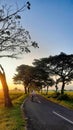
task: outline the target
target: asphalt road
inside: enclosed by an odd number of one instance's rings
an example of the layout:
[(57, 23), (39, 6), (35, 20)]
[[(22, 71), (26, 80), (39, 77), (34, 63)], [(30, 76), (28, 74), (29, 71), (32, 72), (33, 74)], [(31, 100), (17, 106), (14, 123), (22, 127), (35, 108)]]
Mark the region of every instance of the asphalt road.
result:
[(40, 102), (32, 102), (30, 99), (30, 97), (26, 100), (23, 106), (24, 108), (24, 110), (26, 114), (28, 124), (27, 127), (28, 130), (73, 130), (73, 111), (64, 107), (51, 102), (40, 96), (38, 96), (38, 101)]

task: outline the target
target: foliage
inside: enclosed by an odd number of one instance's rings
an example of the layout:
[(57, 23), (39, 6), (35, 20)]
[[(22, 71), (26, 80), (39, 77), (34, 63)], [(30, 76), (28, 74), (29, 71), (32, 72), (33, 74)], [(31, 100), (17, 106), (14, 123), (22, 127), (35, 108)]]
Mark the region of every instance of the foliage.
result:
[(0, 6), (0, 57), (6, 57), (17, 58), (18, 54), (23, 54), (25, 51), (26, 53), (30, 52), (30, 49), (28, 49), (32, 46), (36, 48), (37, 47), (38, 47), (37, 43), (34, 41), (35, 42), (31, 41), (31, 37), (28, 31), (27, 31), (22, 27), (20, 23), (21, 21), (21, 17), (20, 12), (24, 11), (25, 7), (26, 8), (30, 9), (30, 3), (28, 2), (25, 4), (20, 8), (14, 11), (14, 12), (9, 9), (11, 9), (10, 5), (9, 7), (5, 5), (4, 7), (4, 4), (1, 8)]
[[(42, 95), (47, 99), (53, 102), (61, 105), (71, 109), (73, 110), (73, 91), (67, 91), (65, 92), (65, 96), (59, 94), (59, 96), (64, 97), (64, 100), (62, 97), (62, 100), (58, 100), (58, 97), (54, 98), (53, 99), (54, 94), (57, 94), (53, 91), (49, 91), (48, 94), (49, 95), (44, 95), (46, 94)], [(49, 97), (49, 98), (48, 99), (48, 97)], [(65, 100), (65, 98), (66, 98), (66, 99)]]
[(40, 80), (38, 81), (42, 83), (42, 85), (47, 86), (52, 86), (54, 84), (54, 80), (50, 77), (47, 67), (47, 65), (45, 59), (46, 58), (43, 58), (38, 60), (36, 59), (35, 58), (33, 64), (37, 70), (36, 73), (37, 71), (36, 75), (37, 74), (36, 78), (37, 76), (37, 80)]
[(61, 81), (62, 85), (61, 90), (61, 94), (65, 93), (64, 92), (64, 89), (65, 85), (71, 83), (71, 82), (73, 79), (73, 55), (71, 54), (72, 55), (68, 55), (64, 53), (60, 53), (60, 55), (58, 55), (51, 57), (50, 66), (51, 64), (51, 71), (53, 75), (58, 76), (58, 79), (57, 80), (59, 84)]
[(42, 85), (43, 85), (48, 82), (46, 82), (47, 77), (47, 73), (42, 69), (38, 67), (34, 66), (36, 67), (32, 66), (25, 65), (22, 65), (18, 66), (16, 70), (17, 71), (17, 75), (16, 73), (13, 78), (15, 84), (16, 83), (22, 83), (24, 86), (32, 88), (30, 87), (34, 87), (36, 89), (40, 89)]
[[(73, 82), (73, 56), (72, 54), (68, 55), (62, 52), (58, 55), (52, 56), (47, 57), (49, 58), (34, 59), (33, 66), (32, 68), (32, 66), (22, 65), (17, 68), (17, 69), (15, 70), (19, 72), (14, 76), (15, 82), (24, 81), (24, 83), (26, 79), (27, 84), (28, 82), (27, 87), (30, 83), (30, 87), (31, 86), (35, 85), (37, 88), (42, 88), (42, 86), (47, 87), (47, 91), (48, 93), (48, 89), (49, 85), (50, 87), (54, 85), (55, 85), (56, 91), (57, 93), (58, 87), (59, 82), (61, 86), (61, 94), (64, 94), (64, 91), (65, 85), (69, 85), (71, 82), (72, 80)], [(54, 96), (57, 96), (58, 92), (57, 94)]]
[(66, 94), (62, 94), (64, 95), (59, 95), (57, 99), (60, 100), (64, 100), (69, 101), (70, 99), (68, 95)]
[(56, 88), (56, 92), (58, 89), (58, 85), (60, 82), (61, 86), (61, 94), (65, 93), (64, 92), (64, 89), (65, 85), (69, 85), (71, 82), (72, 80), (73, 82), (73, 54), (68, 55), (62, 52), (58, 55), (53, 56), (49, 56), (48, 58), (42, 58), (38, 60), (36, 59), (33, 63), (33, 64), (38, 66), (39, 67), (40, 67), (45, 70), (45, 72), (49, 73), (48, 74), (48, 78), (52, 77), (51, 78), (55, 81), (54, 82)]
[(52, 96), (54, 98), (58, 98), (60, 96), (60, 92), (54, 92)]
[(15, 84), (19, 84), (19, 83), (23, 84), (25, 89), (25, 93), (27, 93), (27, 87), (28, 87), (32, 84), (33, 76), (33, 67), (32, 66), (24, 65), (25, 64), (18, 66), (16, 70), (17, 74), (14, 75), (13, 80)]

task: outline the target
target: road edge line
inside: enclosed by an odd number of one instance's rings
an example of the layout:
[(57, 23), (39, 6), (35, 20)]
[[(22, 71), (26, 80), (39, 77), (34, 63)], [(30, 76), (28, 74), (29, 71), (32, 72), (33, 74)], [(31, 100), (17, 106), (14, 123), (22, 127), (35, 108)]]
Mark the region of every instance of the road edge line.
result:
[(65, 120), (69, 123), (73, 125), (73, 121), (72, 121), (61, 115), (54, 111), (53, 110), (53, 114), (54, 114), (60, 117)]

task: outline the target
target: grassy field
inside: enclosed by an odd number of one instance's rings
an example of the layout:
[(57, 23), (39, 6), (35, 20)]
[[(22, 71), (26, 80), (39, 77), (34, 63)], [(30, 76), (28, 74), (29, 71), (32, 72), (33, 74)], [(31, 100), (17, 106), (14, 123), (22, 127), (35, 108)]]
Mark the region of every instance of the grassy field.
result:
[(11, 99), (13, 103), (13, 107), (9, 109), (8, 108), (4, 108), (4, 104), (3, 106), (4, 103), (3, 94), (4, 93), (0, 92), (0, 130), (25, 130), (24, 127), (25, 129), (25, 124), (26, 124), (25, 120), (24, 120), (22, 115), (21, 108), (20, 108), (23, 101), (26, 97), (22, 91), (11, 91), (10, 94)]
[(66, 97), (64, 99), (60, 100), (56, 97), (55, 96), (55, 92), (53, 91), (49, 91), (47, 96), (44, 92), (42, 95), (47, 99), (54, 102), (64, 106), (68, 108), (73, 110), (73, 91), (65, 91), (65, 93)]

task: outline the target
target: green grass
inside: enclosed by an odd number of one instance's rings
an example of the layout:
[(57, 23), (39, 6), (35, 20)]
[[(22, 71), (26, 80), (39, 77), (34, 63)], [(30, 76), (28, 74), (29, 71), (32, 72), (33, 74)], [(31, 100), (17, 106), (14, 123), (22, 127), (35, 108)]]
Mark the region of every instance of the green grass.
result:
[(55, 92), (53, 91), (49, 91), (48, 94), (49, 95), (47, 95), (43, 93), (42, 95), (47, 99), (53, 102), (61, 105), (73, 110), (73, 91), (66, 91), (65, 94), (67, 94), (70, 100), (65, 99), (67, 100), (59, 100), (56, 98), (54, 98)]
[(3, 102), (1, 101), (3, 101), (3, 97), (2, 96), (1, 98), (2, 94), (0, 94), (0, 104), (1, 102), (0, 107), (0, 130), (26, 130), (24, 128), (26, 124), (26, 122), (23, 118), (22, 111), (21, 113), (21, 108), (20, 108), (23, 101), (26, 97), (27, 96), (26, 94), (25, 96), (23, 92), (18, 92), (12, 91), (14, 92), (10, 92), (10, 96), (12, 100), (13, 104), (13, 107), (9, 109), (8, 108), (4, 108), (3, 106)]

